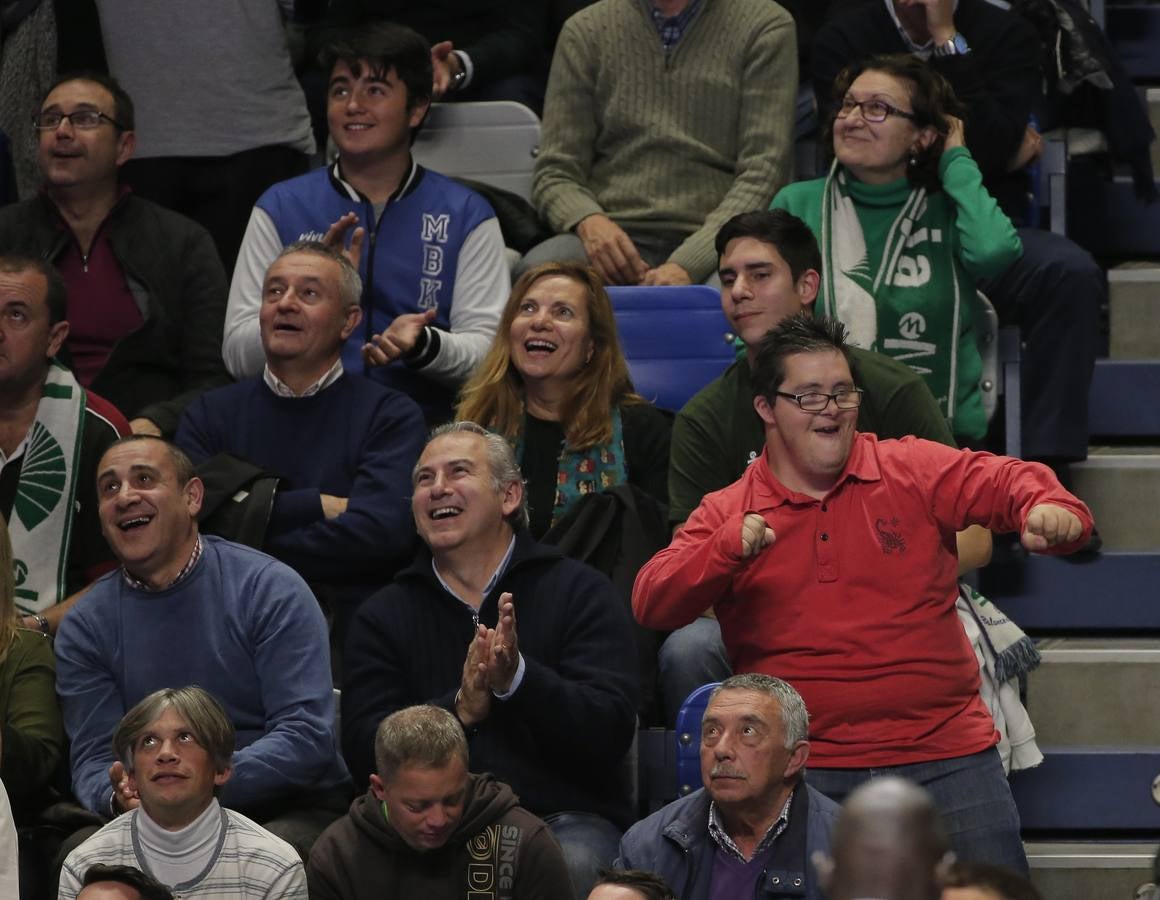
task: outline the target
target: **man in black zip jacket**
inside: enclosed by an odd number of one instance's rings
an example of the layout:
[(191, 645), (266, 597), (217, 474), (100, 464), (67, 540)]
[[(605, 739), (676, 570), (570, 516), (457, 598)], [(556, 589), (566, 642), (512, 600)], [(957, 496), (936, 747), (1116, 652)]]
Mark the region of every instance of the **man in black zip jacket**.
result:
[(389, 587), (364, 602), (353, 622), (344, 657), (343, 750), (360, 786), (373, 770), (374, 733), (384, 716), (415, 703), (431, 703), (455, 713), (468, 738), (472, 771), (488, 771), (514, 789), (527, 809), (547, 822), (562, 845), (578, 897), (586, 897), (599, 869), (614, 860), (622, 828), (633, 819), (622, 763), (634, 736), (638, 678), (632, 623), (605, 576), (530, 538), (521, 475), (508, 442), (473, 423), (462, 422), (437, 429), (421, 455), (413, 480), (412, 511), (425, 547)]
[(127, 417), (134, 432), (173, 436), (183, 406), (203, 390), (230, 382), (220, 352), (226, 300), (226, 277), (209, 232), (189, 219), (139, 197), (118, 184), (118, 170), (132, 156), (135, 144), (133, 103), (118, 83), (108, 76), (88, 73), (62, 76), (50, 87), (34, 116), (39, 135), (38, 161), (44, 181), (41, 195), (0, 210), (0, 248), (52, 261), (68, 287), (67, 318), (71, 327), (59, 358), (72, 369), (81, 385), (109, 400)]

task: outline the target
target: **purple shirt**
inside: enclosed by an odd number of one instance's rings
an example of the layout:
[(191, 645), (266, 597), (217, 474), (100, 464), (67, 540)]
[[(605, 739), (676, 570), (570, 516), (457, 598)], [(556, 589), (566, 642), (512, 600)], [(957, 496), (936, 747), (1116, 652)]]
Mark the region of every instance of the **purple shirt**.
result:
[(775, 842), (771, 841), (750, 860), (745, 863), (720, 846), (716, 846), (713, 857), (713, 864), (710, 885), (709, 900), (735, 900), (756, 895), (756, 887), (768, 865), (774, 852)]

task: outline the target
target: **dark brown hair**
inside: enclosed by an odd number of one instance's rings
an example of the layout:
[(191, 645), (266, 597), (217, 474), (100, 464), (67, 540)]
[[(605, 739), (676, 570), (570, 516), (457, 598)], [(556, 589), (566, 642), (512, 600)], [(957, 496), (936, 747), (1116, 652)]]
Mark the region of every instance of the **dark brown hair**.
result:
[(880, 72), (905, 82), (909, 87), (910, 102), (914, 116), (913, 123), (917, 128), (934, 127), (939, 136), (925, 149), (915, 154), (913, 164), (907, 167), (907, 176), (913, 186), (925, 188), (932, 193), (940, 189), (938, 168), (946, 137), (950, 129), (949, 117), (964, 118), (965, 108), (955, 95), (950, 83), (922, 60), (909, 54), (890, 54), (871, 57), (844, 67), (834, 82), (832, 94), (832, 111), (824, 126), (823, 143), (829, 160), (833, 158), (833, 128), (837, 110), (853, 82), (863, 73), (869, 71)]

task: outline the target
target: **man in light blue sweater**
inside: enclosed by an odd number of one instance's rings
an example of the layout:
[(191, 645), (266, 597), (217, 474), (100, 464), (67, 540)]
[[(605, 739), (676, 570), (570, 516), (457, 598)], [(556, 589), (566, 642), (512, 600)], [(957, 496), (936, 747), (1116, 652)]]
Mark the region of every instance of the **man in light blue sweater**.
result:
[(115, 816), (140, 802), (110, 750), (110, 737), (128, 708), (159, 688), (195, 683), (211, 692), (224, 706), (237, 732), (232, 778), (222, 793), (223, 804), (247, 814), (305, 854), (322, 829), (345, 810), (350, 791), (349, 776), (336, 748), (326, 624), (316, 601), (302, 579), (286, 566), (255, 550), (199, 534), (196, 520), (204, 489), (185, 453), (160, 439), (137, 434), (113, 444), (97, 466), (101, 528), (122, 568), (101, 578), (61, 623), (56, 642), (58, 688), (70, 742), (73, 791), (84, 806), (102, 815)]

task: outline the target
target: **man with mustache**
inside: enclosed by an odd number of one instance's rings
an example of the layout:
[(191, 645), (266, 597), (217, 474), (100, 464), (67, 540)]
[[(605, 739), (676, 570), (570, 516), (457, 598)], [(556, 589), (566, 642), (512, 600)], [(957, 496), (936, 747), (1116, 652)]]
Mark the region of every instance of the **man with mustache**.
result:
[(750, 896), (775, 897), (790, 896), (818, 900), (823, 896), (807, 861), (816, 853), (827, 853), (830, 833), (838, 813), (837, 805), (802, 781), (809, 752), (807, 707), (792, 685), (768, 675), (746, 674), (725, 679), (712, 693), (702, 723), (700, 758), (704, 788), (672, 803), (632, 827), (622, 839), (617, 867), (654, 871), (671, 884), (683, 900)]

